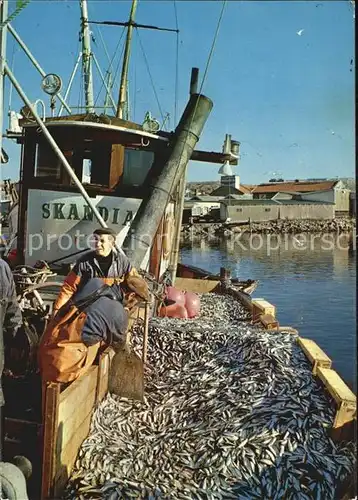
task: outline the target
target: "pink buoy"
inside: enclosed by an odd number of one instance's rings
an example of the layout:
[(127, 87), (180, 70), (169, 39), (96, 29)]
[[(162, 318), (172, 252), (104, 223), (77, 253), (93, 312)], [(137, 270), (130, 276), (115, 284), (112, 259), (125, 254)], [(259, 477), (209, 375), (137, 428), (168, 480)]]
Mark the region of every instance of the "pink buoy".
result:
[(160, 308), (159, 315), (161, 317), (167, 317), (174, 318), (187, 319), (188, 315), (187, 311), (185, 307), (177, 303), (167, 306), (163, 306)]
[(175, 302), (179, 305), (184, 306), (185, 304), (185, 293), (180, 290), (174, 287), (171, 287), (171, 286), (166, 288), (166, 298)]
[(188, 318), (193, 318), (198, 316), (200, 312), (200, 298), (196, 293), (192, 292), (186, 292), (185, 297), (185, 306), (188, 316)]

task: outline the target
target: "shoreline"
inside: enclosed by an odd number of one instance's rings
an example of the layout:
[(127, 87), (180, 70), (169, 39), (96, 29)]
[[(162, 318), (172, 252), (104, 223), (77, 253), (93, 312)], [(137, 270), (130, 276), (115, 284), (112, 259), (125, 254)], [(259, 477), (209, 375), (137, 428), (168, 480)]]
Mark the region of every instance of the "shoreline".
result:
[(348, 217), (346, 218), (340, 218), (329, 220), (282, 220), (262, 222), (247, 224), (249, 223), (221, 222), (203, 222), (182, 224), (181, 233), (183, 237), (188, 237), (204, 235), (221, 236), (229, 236), (236, 233), (267, 234), (319, 234), (334, 233), (338, 234), (345, 233), (355, 233), (356, 225), (356, 219)]

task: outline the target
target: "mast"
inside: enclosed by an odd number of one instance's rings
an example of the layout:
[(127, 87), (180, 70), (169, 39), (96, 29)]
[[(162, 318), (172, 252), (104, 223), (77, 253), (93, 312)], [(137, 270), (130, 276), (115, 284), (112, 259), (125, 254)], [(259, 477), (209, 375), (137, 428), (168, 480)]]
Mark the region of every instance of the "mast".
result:
[(94, 110), (94, 96), (93, 91), (92, 68), (92, 55), (90, 43), (90, 31), (88, 21), (88, 17), (87, 0), (80, 0), (81, 14), (81, 30), (82, 52), (82, 61), (84, 80), (85, 97), (86, 109), (87, 113), (92, 113)]
[(116, 117), (123, 119), (124, 112), (126, 103), (128, 71), (130, 54), (130, 49), (133, 29), (134, 19), (136, 11), (138, 0), (133, 0), (128, 25), (124, 55), (123, 62), (121, 77), (119, 95)]

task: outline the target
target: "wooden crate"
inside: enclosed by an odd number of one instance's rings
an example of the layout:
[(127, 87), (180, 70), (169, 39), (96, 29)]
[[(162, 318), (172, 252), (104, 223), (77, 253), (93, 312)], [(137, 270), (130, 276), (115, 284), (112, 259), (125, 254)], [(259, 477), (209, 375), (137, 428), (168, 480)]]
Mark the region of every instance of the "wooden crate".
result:
[(337, 405), (337, 410), (333, 425), (333, 429), (338, 429), (357, 418), (356, 417), (356, 396), (340, 377), (337, 372), (329, 368), (319, 367), (317, 369), (317, 376), (323, 383), (326, 389), (334, 399)]
[(175, 287), (181, 290), (185, 291), (189, 291), (201, 294), (202, 293), (207, 293), (211, 292), (215, 290), (219, 290), (220, 286), (220, 280), (209, 280), (189, 278), (175, 278)]
[(261, 314), (258, 319), (261, 324), (265, 329), (270, 330), (278, 330), (279, 326), (279, 324), (275, 317), (270, 314)]
[(61, 384), (48, 382), (45, 397), (45, 416), (43, 424), (43, 460), (42, 471), (41, 500), (49, 500), (55, 498), (60, 498), (69, 477), (77, 456), (80, 446), (89, 433), (93, 410), (106, 394), (108, 387), (108, 379), (110, 360), (113, 351), (107, 348), (100, 356), (98, 365), (91, 366), (87, 373), (61, 391)]
[(259, 319), (261, 315), (270, 315), (275, 318), (276, 316), (276, 307), (264, 299), (260, 298), (255, 298), (257, 299), (252, 299), (252, 321), (255, 322)]
[(317, 367), (327, 368), (331, 368), (332, 362), (330, 358), (326, 354), (315, 342), (309, 339), (300, 337), (298, 339), (298, 343), (302, 349), (308, 359), (311, 363), (313, 367), (312, 372), (315, 376), (317, 373)]

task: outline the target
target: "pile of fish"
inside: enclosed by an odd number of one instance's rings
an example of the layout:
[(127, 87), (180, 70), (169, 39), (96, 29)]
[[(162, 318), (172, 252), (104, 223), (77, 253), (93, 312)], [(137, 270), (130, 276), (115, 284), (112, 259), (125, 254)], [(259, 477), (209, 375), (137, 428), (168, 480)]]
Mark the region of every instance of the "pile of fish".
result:
[[(150, 325), (148, 360), (149, 364), (146, 376), (146, 398), (143, 404), (107, 395), (94, 413), (90, 435), (82, 445), (67, 488), (66, 498), (139, 499), (322, 499), (326, 500), (340, 498), (339, 489), (355, 468), (355, 445), (351, 443), (335, 444), (328, 435), (334, 416), (334, 405), (312, 376), (311, 368), (292, 334), (264, 331), (245, 322), (246, 313), (234, 299), (228, 296), (202, 295), (202, 315), (196, 320), (153, 318)], [(140, 350), (141, 340), (138, 335), (135, 339), (136, 349)]]

